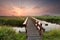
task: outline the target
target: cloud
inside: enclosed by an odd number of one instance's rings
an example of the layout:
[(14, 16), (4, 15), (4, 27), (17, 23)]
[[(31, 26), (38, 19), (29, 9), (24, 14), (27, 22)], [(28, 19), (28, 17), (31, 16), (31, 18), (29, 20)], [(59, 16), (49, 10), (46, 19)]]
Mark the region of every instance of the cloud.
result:
[(0, 15), (3, 16), (13, 16), (11, 15), (19, 16), (20, 14), (19, 15), (20, 11), (20, 8), (19, 8), (15, 6), (4, 5), (2, 8), (0, 5)]
[(7, 16), (7, 15), (10, 16), (14, 15), (15, 16), (26, 16), (31, 15), (29, 16), (34, 15), (36, 16), (37, 14), (37, 16), (40, 15), (43, 15), (50, 14), (48, 15), (53, 14), (60, 14), (60, 1), (58, 0), (0, 0), (0, 15)]
[(38, 6), (36, 5), (29, 8), (25, 7), (26, 6), (21, 7), (14, 5), (13, 6), (7, 5), (2, 5), (4, 6), (0, 6), (0, 15), (5, 16), (14, 16), (12, 15), (17, 16), (28, 16), (28, 15), (32, 16), (36, 15), (34, 16), (42, 15), (46, 15), (48, 12), (49, 15), (53, 13), (58, 13), (59, 14), (60, 13), (60, 9), (59, 6), (48, 6), (46, 7), (42, 6)]

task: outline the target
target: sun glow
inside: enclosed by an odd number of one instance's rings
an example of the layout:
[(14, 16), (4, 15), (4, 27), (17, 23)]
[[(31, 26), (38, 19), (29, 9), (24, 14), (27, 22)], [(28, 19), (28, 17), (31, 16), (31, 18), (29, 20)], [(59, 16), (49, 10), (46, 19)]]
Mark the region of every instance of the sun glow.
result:
[(22, 15), (23, 11), (23, 9), (17, 7), (13, 7), (12, 11), (14, 12), (12, 13), (16, 13), (16, 16), (18, 16)]
[(16, 6), (10, 6), (12, 7), (7, 7), (2, 9), (1, 7), (0, 11), (1, 9), (0, 13), (3, 13), (0, 15), (4, 15), (15, 16), (28, 16), (33, 15), (31, 16), (35, 15), (39, 15), (37, 14), (42, 15), (41, 13), (43, 13), (47, 11), (46, 9), (48, 8), (44, 9), (46, 8), (35, 8), (31, 7), (27, 8), (28, 7), (21, 7), (23, 8)]
[(27, 8), (15, 7), (16, 6), (12, 7), (13, 9), (12, 10), (14, 14), (15, 12), (16, 16), (23, 16), (30, 15), (34, 15), (38, 13), (42, 13), (42, 9), (40, 12), (40, 9), (39, 9)]

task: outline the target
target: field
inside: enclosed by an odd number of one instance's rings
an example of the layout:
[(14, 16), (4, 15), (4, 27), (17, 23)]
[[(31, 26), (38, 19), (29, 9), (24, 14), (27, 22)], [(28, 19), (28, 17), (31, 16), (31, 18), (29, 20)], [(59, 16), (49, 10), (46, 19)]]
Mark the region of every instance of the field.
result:
[[(8, 26), (15, 27), (13, 26), (22, 27), (23, 25), (23, 23), (26, 18), (27, 17), (0, 17), (0, 40), (26, 40), (26, 34), (24, 33), (17, 33), (11, 28)], [(43, 40), (60, 40), (60, 30), (51, 30), (53, 31), (45, 32), (44, 32), (43, 36)], [(60, 16), (36, 16), (34, 17), (40, 20), (43, 20), (48, 22), (60, 24)], [(6, 26), (7, 26), (7, 27), (6, 28)]]
[(0, 16), (0, 40), (26, 40), (26, 34), (24, 33), (16, 33), (15, 30), (14, 30), (11, 28), (16, 26), (17, 27), (23, 27), (23, 22), (25, 21), (26, 17), (17, 17), (13, 16), (15, 17), (9, 16)]
[(43, 40), (60, 40), (60, 30), (53, 30), (49, 32), (45, 32), (43, 36)]
[(12, 28), (4, 26), (5, 27), (0, 27), (0, 40), (26, 40), (26, 34), (24, 33), (16, 33), (15, 30), (12, 29)]
[(0, 25), (4, 25), (11, 26), (17, 26), (22, 27), (23, 25), (23, 23), (26, 17), (15, 17), (7, 16), (9, 17), (5, 16), (6, 17), (2, 16), (4, 17), (0, 17)]
[[(60, 40), (60, 30), (55, 30), (57, 29), (47, 32), (44, 32), (43, 36), (43, 40)], [(37, 19), (49, 22), (53, 23), (60, 24), (60, 16), (36, 16)]]
[(42, 20), (53, 23), (60, 24), (60, 16), (36, 16), (37, 19)]

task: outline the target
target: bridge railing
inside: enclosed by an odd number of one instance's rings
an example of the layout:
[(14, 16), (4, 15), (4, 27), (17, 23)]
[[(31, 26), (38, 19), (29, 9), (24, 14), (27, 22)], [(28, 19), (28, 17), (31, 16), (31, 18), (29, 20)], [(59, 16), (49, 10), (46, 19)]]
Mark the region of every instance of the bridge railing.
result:
[(25, 26), (26, 27), (28, 19), (28, 17), (27, 17), (23, 24), (23, 26)]
[(35, 18), (33, 16), (32, 19), (35, 25), (41, 36), (42, 36), (45, 31), (46, 30), (42, 27), (42, 23), (38, 22), (41, 21)]
[(23, 24), (24, 28), (25, 26), (26, 34), (26, 39), (28, 36), (27, 35), (27, 31), (26, 27), (27, 25), (28, 17), (27, 17)]

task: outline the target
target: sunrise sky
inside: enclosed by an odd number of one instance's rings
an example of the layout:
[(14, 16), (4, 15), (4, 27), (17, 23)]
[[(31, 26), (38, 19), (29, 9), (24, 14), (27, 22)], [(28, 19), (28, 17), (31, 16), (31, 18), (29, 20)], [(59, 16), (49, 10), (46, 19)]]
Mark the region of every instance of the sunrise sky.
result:
[(60, 13), (60, 0), (0, 0), (0, 16), (35, 16), (48, 15), (58, 15), (59, 17)]

